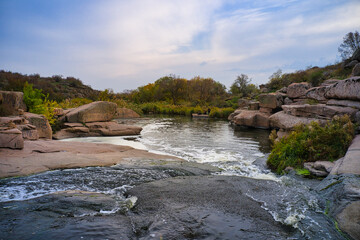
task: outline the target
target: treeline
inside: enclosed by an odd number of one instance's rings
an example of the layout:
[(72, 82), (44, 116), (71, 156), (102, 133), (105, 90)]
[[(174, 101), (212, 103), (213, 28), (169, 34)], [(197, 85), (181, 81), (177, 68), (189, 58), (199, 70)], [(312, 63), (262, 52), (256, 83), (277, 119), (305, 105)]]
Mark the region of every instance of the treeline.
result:
[(81, 80), (73, 77), (64, 77), (60, 75), (55, 75), (51, 77), (42, 77), (38, 74), (25, 75), (18, 73), (13, 73), (9, 71), (0, 70), (0, 89), (7, 91), (23, 91), (26, 82), (33, 85), (37, 89), (41, 89), (43, 94), (45, 94), (50, 100), (54, 100), (59, 102), (68, 99), (81, 98), (85, 98), (93, 100), (97, 99), (100, 92), (91, 88), (91, 87), (83, 84)]

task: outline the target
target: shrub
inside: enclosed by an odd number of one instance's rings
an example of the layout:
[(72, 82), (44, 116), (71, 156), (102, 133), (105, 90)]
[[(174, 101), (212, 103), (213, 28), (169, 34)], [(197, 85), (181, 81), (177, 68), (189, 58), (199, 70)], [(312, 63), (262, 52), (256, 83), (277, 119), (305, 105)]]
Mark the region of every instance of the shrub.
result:
[(279, 142), (275, 143), (273, 149), (268, 158), (267, 163), (270, 168), (280, 174), (281, 174), (286, 167), (289, 166), (296, 168), (302, 168), (304, 162), (312, 162), (322, 160), (334, 161), (343, 156), (344, 156), (354, 136), (354, 126), (347, 115), (342, 117), (335, 117), (332, 121), (328, 121), (325, 126), (321, 126), (316, 121), (308, 125), (300, 125), (296, 126), (294, 131), (287, 137), (282, 138)]

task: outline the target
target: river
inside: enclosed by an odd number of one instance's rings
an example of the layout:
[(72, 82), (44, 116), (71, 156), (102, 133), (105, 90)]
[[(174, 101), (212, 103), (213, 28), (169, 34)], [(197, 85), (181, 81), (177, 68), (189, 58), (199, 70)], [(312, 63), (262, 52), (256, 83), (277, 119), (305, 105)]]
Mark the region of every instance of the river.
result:
[[(342, 239), (341, 235), (337, 232), (332, 221), (325, 216), (324, 210), (318, 206), (317, 195), (311, 188), (316, 185), (318, 181), (304, 180), (294, 176), (277, 176), (267, 169), (265, 163), (270, 150), (268, 136), (270, 132), (266, 130), (242, 128), (229, 125), (228, 121), (216, 120), (200, 120), (183, 117), (161, 117), (157, 116), (132, 120), (117, 120), (122, 123), (139, 125), (144, 128), (140, 136), (122, 137), (96, 137), (69, 139), (64, 141), (75, 141), (108, 143), (131, 146), (135, 148), (144, 149), (152, 152), (173, 155), (189, 161), (200, 163), (206, 163), (218, 167), (223, 171), (214, 174), (242, 176), (250, 178), (270, 180), (276, 182), (277, 186), (274, 191), (268, 194), (253, 192), (246, 193), (248, 197), (256, 201), (273, 216), (275, 220), (286, 225), (290, 225), (298, 231), (294, 238), (309, 239)], [(156, 171), (148, 169), (128, 169), (120, 168), (114, 167), (95, 167), (76, 169), (51, 171), (26, 177), (14, 178), (0, 180), (0, 202), (15, 201), (22, 201), (42, 196), (56, 191), (75, 190), (93, 191), (116, 195), (121, 198), (126, 191), (137, 184), (174, 176), (171, 171)]]

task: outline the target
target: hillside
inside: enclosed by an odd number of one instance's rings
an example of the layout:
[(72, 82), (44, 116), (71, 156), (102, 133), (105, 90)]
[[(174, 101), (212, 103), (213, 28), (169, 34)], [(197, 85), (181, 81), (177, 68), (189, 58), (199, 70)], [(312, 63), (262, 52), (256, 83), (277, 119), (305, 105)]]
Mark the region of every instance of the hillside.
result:
[(33, 84), (34, 88), (41, 89), (45, 95), (49, 94), (49, 99), (52, 100), (61, 101), (65, 99), (82, 98), (86, 98), (90, 99), (95, 100), (99, 93), (99, 91), (93, 89), (89, 86), (83, 84), (82, 81), (73, 77), (64, 77), (56, 75), (51, 77), (41, 77), (39, 74), (25, 75), (18, 73), (13, 73), (8, 71), (0, 70), (0, 90), (11, 91), (22, 91), (25, 83), (26, 82)]

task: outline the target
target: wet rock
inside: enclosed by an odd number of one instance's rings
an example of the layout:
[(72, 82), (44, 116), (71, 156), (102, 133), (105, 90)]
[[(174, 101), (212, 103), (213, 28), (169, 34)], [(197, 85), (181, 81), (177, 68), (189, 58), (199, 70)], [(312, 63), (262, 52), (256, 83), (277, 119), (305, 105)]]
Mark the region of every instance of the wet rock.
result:
[(268, 94), (260, 94), (258, 98), (259, 102), (259, 106), (263, 108), (279, 109), (283, 103), (284, 95), (279, 93), (272, 93)]
[(7, 91), (0, 91), (0, 115), (5, 116), (14, 115), (18, 115), (19, 111), (19, 109), (26, 110), (26, 106), (24, 102), (23, 101), (23, 93), (21, 92)]
[(323, 170), (319, 170), (314, 167), (314, 163), (312, 162), (308, 162), (304, 163), (304, 168), (308, 170), (309, 170), (309, 172), (313, 175), (317, 177), (325, 177), (329, 174), (328, 172)]
[(360, 109), (360, 103), (359, 101), (343, 100), (330, 99), (326, 104), (332, 106), (338, 106), (349, 107), (353, 108)]
[(305, 104), (303, 105), (283, 105), (282, 107), (284, 111), (284, 113), (294, 116), (312, 118), (316, 118), (331, 119), (336, 115), (342, 116), (343, 115), (347, 115), (354, 119), (355, 115), (358, 110), (350, 107), (329, 106), (324, 104), (319, 104), (313, 105)]
[(0, 148), (1, 148), (22, 149), (24, 146), (24, 142), (21, 131), (15, 128), (12, 129), (6, 130), (0, 130)]
[(109, 121), (113, 119), (116, 114), (117, 106), (115, 103), (103, 101), (96, 101), (98, 102), (93, 102), (79, 107), (72, 110), (64, 116), (66, 116), (66, 121), (68, 122), (83, 123), (94, 122)]
[(240, 114), (236, 115), (233, 119), (233, 121), (236, 125), (243, 126), (258, 128), (262, 128), (266, 129), (269, 128), (269, 114), (264, 113), (259, 111), (243, 110)]
[(360, 239), (360, 201), (356, 201), (351, 203), (342, 210), (336, 217), (336, 219), (339, 225), (340, 229), (341, 229), (347, 233), (354, 239)]
[(351, 77), (352, 76), (360, 76), (360, 63), (357, 63), (354, 67), (352, 71)]
[(285, 113), (286, 112), (282, 111), (272, 115), (269, 117), (270, 127), (279, 129), (283, 129), (287, 131), (293, 130), (294, 127), (299, 124), (308, 124), (312, 122), (312, 121), (316, 121), (323, 125), (327, 121), (314, 118), (309, 118), (293, 116)]
[(352, 77), (336, 83), (328, 87), (325, 94), (325, 98), (332, 99), (351, 100), (360, 101), (360, 77)]
[(41, 138), (48, 139), (52, 139), (52, 129), (47, 119), (44, 115), (42, 115), (31, 113), (26, 112), (25, 114), (24, 112), (24, 117), (28, 120), (30, 124), (35, 126), (37, 130), (40, 139)]
[(319, 101), (326, 101), (327, 99), (326, 97), (325, 99), (326, 86), (321, 86), (319, 87), (315, 87), (308, 90), (307, 90), (305, 95), (306, 97), (307, 98)]
[(117, 110), (116, 114), (114, 118), (139, 118), (140, 116), (139, 114), (132, 110), (127, 108), (117, 108)]
[(293, 83), (289, 85), (287, 89), (287, 93), (288, 97), (292, 99), (295, 98), (300, 98), (305, 97), (306, 91), (310, 88), (310, 84), (306, 82), (301, 82), (303, 83)]

